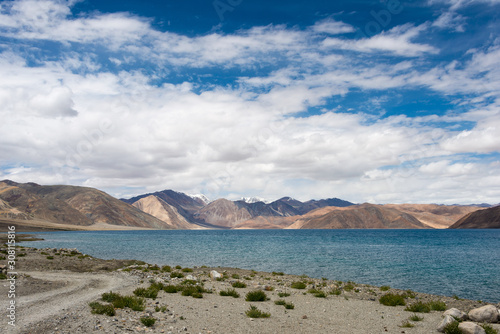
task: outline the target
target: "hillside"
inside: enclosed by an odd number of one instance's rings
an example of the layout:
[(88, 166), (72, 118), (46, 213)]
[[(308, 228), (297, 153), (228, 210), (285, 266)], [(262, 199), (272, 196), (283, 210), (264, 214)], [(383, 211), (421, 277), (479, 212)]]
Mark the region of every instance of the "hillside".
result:
[(13, 219), (26, 223), (32, 222), (38, 225), (42, 223), (55, 224), (63, 224), (67, 228), (73, 226), (77, 227), (108, 226), (163, 229), (171, 228), (169, 225), (156, 218), (97, 189), (73, 186), (43, 186), (33, 183), (20, 184), (8, 180), (0, 182), (0, 199), (18, 212), (18, 216), (14, 218), (12, 210), (1, 217)]
[(135, 207), (159, 219), (167, 224), (171, 227), (177, 229), (190, 229), (199, 228), (199, 226), (189, 223), (183, 216), (179, 214), (178, 210), (161, 199), (151, 194), (150, 196), (142, 198), (132, 204)]
[(457, 222), (448, 228), (452, 229), (495, 229), (500, 228), (500, 206), (496, 206), (491, 208), (479, 210), (470, 213), (465, 216), (457, 221)]

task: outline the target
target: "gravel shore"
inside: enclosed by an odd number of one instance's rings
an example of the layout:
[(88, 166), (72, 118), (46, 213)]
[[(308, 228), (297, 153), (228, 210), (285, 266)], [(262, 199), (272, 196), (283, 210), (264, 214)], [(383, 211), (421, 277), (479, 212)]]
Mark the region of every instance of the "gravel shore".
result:
[[(232, 268), (212, 268), (204, 267), (190, 268), (160, 267), (138, 261), (97, 259), (80, 253), (76, 250), (26, 248), (18, 247), (16, 269), (18, 273), (16, 280), (16, 327), (11, 327), (3, 310), (0, 326), (0, 333), (29, 333), (34, 334), (65, 333), (270, 333), (438, 333), (436, 329), (442, 318), (442, 310), (417, 314), (423, 319), (419, 321), (408, 320), (414, 313), (405, 310), (405, 306), (387, 306), (380, 304), (379, 298), (387, 293), (406, 294), (405, 302), (408, 306), (416, 302), (443, 301), (447, 308), (455, 307), (466, 312), (473, 308), (486, 305), (479, 301), (466, 300), (359, 284), (275, 273), (268, 273)], [(133, 295), (137, 288), (149, 289), (152, 284), (157, 287), (157, 298), (144, 298), (144, 310), (134, 311), (127, 307), (115, 309), (115, 315), (93, 314), (89, 303), (98, 302), (104, 305), (109, 304), (101, 299), (103, 293), (112, 291), (123, 296)], [(169, 285), (178, 287), (197, 286), (205, 292), (200, 295), (186, 296), (182, 292), (168, 293), (162, 288)], [(8, 305), (9, 281), (0, 279), (1, 309), (5, 310)], [(251, 302), (245, 300), (246, 293), (257, 290), (266, 292), (267, 301)], [(246, 313), (252, 305), (269, 314), (268, 318), (249, 318)], [(240, 298), (219, 295), (221, 290), (235, 289)], [(149, 328), (140, 320), (145, 317), (154, 318), (155, 323)], [(292, 283), (304, 282), (305, 289), (292, 288)], [(293, 306), (293, 309), (274, 303), (279, 300)], [(242, 288), (232, 287), (237, 281), (247, 286)], [(492, 324), (493, 328), (500, 329), (500, 324)], [(406, 323), (415, 327), (402, 327)]]

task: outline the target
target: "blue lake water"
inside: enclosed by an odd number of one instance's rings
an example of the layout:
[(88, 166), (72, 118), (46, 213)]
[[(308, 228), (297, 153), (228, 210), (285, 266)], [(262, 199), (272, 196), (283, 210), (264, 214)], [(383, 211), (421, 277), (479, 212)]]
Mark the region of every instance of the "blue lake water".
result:
[(164, 231), (49, 232), (37, 234), (46, 240), (22, 244), (39, 248), (77, 248), (84, 253), (104, 259), (135, 259), (161, 265), (202, 266), (200, 265), (234, 267), (264, 271), (282, 271), (289, 274), (306, 275), (319, 278), (326, 277), (330, 279), (377, 285), (389, 285), (396, 288), (413, 290), (423, 292), (500, 303), (500, 230), (170, 230)]

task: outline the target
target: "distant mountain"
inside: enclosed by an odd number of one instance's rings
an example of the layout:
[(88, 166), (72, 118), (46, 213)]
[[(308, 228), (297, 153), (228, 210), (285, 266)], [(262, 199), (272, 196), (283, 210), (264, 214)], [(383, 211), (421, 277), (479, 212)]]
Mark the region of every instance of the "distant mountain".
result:
[(468, 214), (459, 220), (449, 228), (451, 229), (495, 229), (500, 228), (500, 206), (496, 206), (491, 208), (479, 210), (473, 212)]
[(263, 203), (267, 204), (270, 202), (260, 197), (242, 197), (240, 201), (242, 201), (251, 204), (259, 202), (263, 202)]
[[(54, 224), (64, 224), (68, 226), (81, 226), (90, 227), (95, 225), (104, 226), (115, 226), (141, 228), (167, 229), (172, 227), (158, 219), (99, 190), (93, 188), (61, 185), (51, 186), (43, 186), (33, 183), (17, 183), (6, 180), (0, 182), (0, 199), (19, 212), (20, 216), (14, 217), (8, 214), (4, 215), (5, 218), (27, 221), (35, 220)], [(24, 213), (26, 217), (22, 217)]]
[(194, 215), (195, 220), (199, 222), (203, 222), (224, 228), (230, 228), (242, 221), (249, 220), (252, 216), (246, 207), (247, 203), (240, 201), (235, 202), (224, 199), (219, 199), (214, 201), (197, 211)]
[(199, 226), (190, 223), (183, 216), (179, 214), (178, 210), (161, 199), (151, 194), (150, 196), (142, 198), (131, 205), (159, 219), (167, 224), (172, 228), (179, 229), (191, 229), (196, 228)]
[(310, 219), (306, 219), (298, 220), (287, 228), (314, 229), (417, 229), (430, 228), (430, 226), (424, 224), (410, 214), (394, 209), (385, 207), (380, 205), (366, 204), (358, 205), (335, 209), (323, 215), (314, 217)]

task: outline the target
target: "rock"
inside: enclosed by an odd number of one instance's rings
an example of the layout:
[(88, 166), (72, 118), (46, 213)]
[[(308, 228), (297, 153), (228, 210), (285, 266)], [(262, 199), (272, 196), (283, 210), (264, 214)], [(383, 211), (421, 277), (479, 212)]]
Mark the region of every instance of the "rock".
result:
[(187, 280), (196, 280), (196, 278), (192, 275), (188, 275), (184, 278)]
[(222, 278), (222, 274), (221, 274), (214, 270), (213, 270), (211, 271), (210, 272), (210, 277), (214, 280), (218, 278)]
[(456, 308), (450, 308), (450, 309), (445, 311), (443, 314), (443, 316), (444, 316), (448, 315), (453, 317), (454, 318), (462, 320), (467, 320), (467, 318), (468, 318), (466, 313), (461, 311)]
[(437, 329), (440, 332), (444, 333), (444, 330), (447, 325), (454, 322), (456, 320), (450, 315), (445, 315), (443, 320), (442, 321), (439, 325)]
[(479, 308), (473, 309), (469, 312), (469, 318), (474, 321), (479, 322), (486, 323), (490, 323), (497, 322), (499, 315), (499, 313), (496, 307), (492, 305), (487, 305)]
[(476, 324), (472, 322), (464, 322), (460, 323), (458, 328), (460, 329), (463, 334), (486, 334), (485, 330), (483, 328)]

